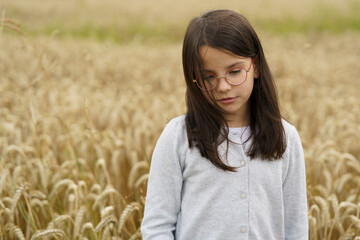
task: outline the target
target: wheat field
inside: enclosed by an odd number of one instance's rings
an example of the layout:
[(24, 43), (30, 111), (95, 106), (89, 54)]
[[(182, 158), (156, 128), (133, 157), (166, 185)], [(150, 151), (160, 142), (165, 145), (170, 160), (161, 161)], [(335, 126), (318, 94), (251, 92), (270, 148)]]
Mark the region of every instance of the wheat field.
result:
[[(181, 41), (174, 41), (158, 44), (100, 42), (84, 38), (59, 38), (52, 36), (29, 37), (23, 27), (3, 14), (0, 27), (0, 235), (0, 239), (70, 239), (109, 239), (116, 240), (141, 239), (140, 226), (143, 213), (147, 179), (152, 151), (159, 136), (168, 120), (185, 112), (185, 83), (183, 79), (181, 61)], [(339, 34), (321, 33), (277, 35), (260, 30), (260, 37), (271, 69), (275, 77), (283, 116), (297, 127), (303, 143), (306, 163), (308, 199), (309, 240), (360, 239), (360, 97), (358, 93), (360, 89), (360, 33), (348, 31)], [(29, 7), (16, 1), (13, 6), (20, 10)], [(149, 16), (158, 16), (161, 8), (154, 8)], [(184, 19), (171, 21), (185, 21), (188, 15), (182, 15)], [(259, 6), (249, 5), (248, 10)]]

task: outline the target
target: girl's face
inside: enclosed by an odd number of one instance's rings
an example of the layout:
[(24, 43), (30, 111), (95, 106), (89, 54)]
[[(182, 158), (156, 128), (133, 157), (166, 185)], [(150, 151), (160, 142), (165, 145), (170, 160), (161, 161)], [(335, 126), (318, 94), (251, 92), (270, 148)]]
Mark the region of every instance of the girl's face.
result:
[[(199, 53), (203, 61), (203, 68), (205, 72), (202, 74), (217, 75), (217, 84), (215, 88), (211, 90), (203, 90), (203, 93), (207, 100), (212, 103), (211, 97), (226, 113), (224, 116), (227, 122), (229, 127), (237, 127), (248, 126), (250, 123), (250, 118), (249, 99), (253, 90), (254, 82), (254, 78), (258, 78), (258, 73), (252, 65), (252, 58), (239, 56), (221, 49), (213, 48), (205, 45), (199, 48)], [(250, 69), (247, 74), (246, 81), (239, 85), (232, 85), (224, 79), (228, 70), (239, 67), (246, 69)]]

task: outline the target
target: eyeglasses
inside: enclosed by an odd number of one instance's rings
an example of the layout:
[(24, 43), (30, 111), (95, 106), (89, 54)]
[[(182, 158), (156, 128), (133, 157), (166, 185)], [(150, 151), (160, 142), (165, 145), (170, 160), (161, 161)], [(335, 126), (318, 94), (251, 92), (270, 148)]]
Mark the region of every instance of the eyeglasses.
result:
[(247, 69), (240, 67), (232, 68), (227, 71), (224, 76), (217, 76), (216, 74), (210, 73), (200, 73), (199, 76), (196, 76), (196, 79), (193, 79), (193, 82), (197, 84), (198, 87), (202, 90), (211, 90), (215, 88), (217, 84), (219, 78), (225, 77), (226, 81), (231, 85), (237, 86), (243, 84), (247, 79), (247, 75), (250, 70), (253, 63), (253, 58), (251, 62), (251, 63), (248, 69)]

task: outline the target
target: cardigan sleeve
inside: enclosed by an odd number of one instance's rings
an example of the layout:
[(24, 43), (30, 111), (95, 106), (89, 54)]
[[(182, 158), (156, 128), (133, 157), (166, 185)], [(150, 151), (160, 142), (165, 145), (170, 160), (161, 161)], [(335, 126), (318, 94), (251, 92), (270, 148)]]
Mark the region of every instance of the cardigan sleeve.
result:
[(179, 137), (181, 131), (179, 129), (178, 123), (173, 120), (168, 123), (158, 140), (153, 153), (151, 163), (147, 188), (147, 193), (145, 203), (144, 215), (141, 226), (141, 232), (144, 240), (167, 240), (174, 239), (177, 216), (180, 210), (182, 183), (182, 170), (179, 157)]
[(308, 240), (308, 227), (307, 204), (306, 181), (305, 163), (302, 145), (300, 139), (299, 135), (294, 126), (291, 132), (288, 137), (289, 159), (286, 177), (283, 183), (283, 198), (285, 215), (284, 213), (285, 233), (285, 239), (298, 240)]

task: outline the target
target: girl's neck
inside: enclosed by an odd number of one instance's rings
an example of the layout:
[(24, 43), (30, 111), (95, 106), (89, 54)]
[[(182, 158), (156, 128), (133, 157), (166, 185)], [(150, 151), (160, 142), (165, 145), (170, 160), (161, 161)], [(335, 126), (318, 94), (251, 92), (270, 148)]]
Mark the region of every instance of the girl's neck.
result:
[(248, 118), (242, 120), (240, 119), (233, 119), (233, 120), (231, 119), (227, 120), (228, 127), (233, 128), (246, 127), (250, 125), (250, 122)]
[(250, 115), (249, 111), (245, 111), (245, 113), (241, 116), (225, 116), (225, 118), (227, 122), (228, 127), (235, 128), (241, 127), (245, 127), (250, 125)]

